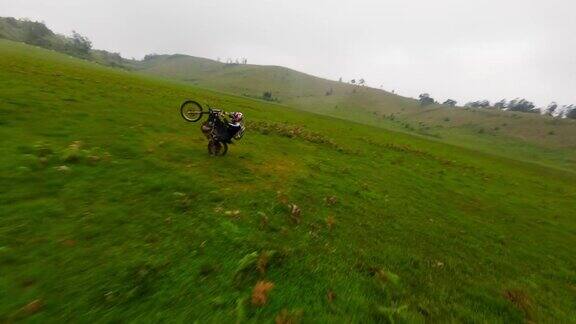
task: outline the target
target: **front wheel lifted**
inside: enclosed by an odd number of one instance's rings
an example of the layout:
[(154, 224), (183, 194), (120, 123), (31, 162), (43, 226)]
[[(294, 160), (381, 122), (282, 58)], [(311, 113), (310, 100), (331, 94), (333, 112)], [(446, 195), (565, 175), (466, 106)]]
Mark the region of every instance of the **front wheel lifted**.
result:
[(192, 100), (187, 100), (181, 105), (180, 110), (181, 115), (186, 121), (191, 122), (196, 122), (201, 119), (201, 118), (203, 114), (203, 109), (201, 105), (197, 102)]
[(227, 143), (219, 141), (214, 140), (210, 140), (208, 144), (208, 151), (210, 155), (218, 156), (222, 156), (226, 154), (228, 149), (228, 147)]

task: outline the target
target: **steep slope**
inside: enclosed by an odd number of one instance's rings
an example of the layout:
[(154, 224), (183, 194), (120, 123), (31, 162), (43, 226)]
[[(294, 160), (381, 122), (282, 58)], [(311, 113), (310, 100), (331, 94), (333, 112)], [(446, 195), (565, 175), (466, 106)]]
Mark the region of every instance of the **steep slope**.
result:
[[(38, 322), (156, 322), (165, 321), (206, 322), (259, 321), (354, 322), (418, 320), (437, 322), (504, 322), (541, 321), (568, 322), (574, 319), (576, 268), (574, 241), (576, 230), (576, 177), (570, 173), (468, 150), (416, 137), (267, 103), (111, 69), (46, 50), (0, 40), (0, 292), (0, 322), (26, 320)], [(244, 110), (249, 130), (242, 141), (232, 146), (227, 157), (210, 159), (197, 125), (184, 122), (178, 114), (179, 103), (186, 97)], [(296, 204), (302, 213), (291, 213), (286, 204)]]
[(261, 98), (264, 92), (272, 92), (272, 97), (282, 103), (300, 109), (372, 125), (421, 135), (444, 142), (520, 159), (576, 170), (576, 120), (559, 120), (528, 113), (508, 112), (492, 109), (452, 108), (440, 105), (433, 105), (422, 109), (416, 100), (403, 97), (381, 90), (322, 79), (282, 67), (272, 66), (225, 64), (210, 60), (181, 55), (160, 55), (136, 64), (132, 67), (143, 72), (187, 82), (204, 87), (228, 92), (249, 97)]

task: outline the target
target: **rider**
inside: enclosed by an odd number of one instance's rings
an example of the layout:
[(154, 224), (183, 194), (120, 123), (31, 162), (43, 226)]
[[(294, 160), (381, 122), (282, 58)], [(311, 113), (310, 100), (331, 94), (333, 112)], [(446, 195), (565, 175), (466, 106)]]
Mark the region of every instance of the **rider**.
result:
[[(216, 133), (221, 140), (227, 143), (231, 143), (232, 138), (236, 135), (242, 130), (242, 126), (243, 114), (240, 112), (233, 112), (229, 113), (219, 113), (219, 116), (222, 117), (220, 122), (215, 124), (215, 125), (209, 120), (202, 124), (201, 129), (204, 135), (210, 140), (212, 135), (211, 134), (212, 130), (216, 127)], [(224, 117), (228, 117), (232, 120), (230, 122)]]
[(231, 118), (230, 122), (226, 121), (227, 128), (226, 131), (226, 141), (230, 143), (232, 138), (240, 131), (242, 127), (241, 123), (243, 119), (243, 113), (241, 112), (230, 112), (232, 113), (228, 113), (228, 117)]

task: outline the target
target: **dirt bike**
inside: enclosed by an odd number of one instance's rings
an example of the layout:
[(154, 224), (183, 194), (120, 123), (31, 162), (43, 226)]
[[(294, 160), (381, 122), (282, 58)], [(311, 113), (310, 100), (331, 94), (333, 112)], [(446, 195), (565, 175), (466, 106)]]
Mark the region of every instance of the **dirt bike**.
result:
[[(208, 106), (208, 111), (204, 111), (202, 106), (198, 102), (191, 100), (187, 100), (181, 105), (180, 110), (181, 115), (187, 122), (196, 122), (200, 120), (203, 115), (207, 114), (208, 118), (201, 126), (201, 130), (208, 140), (208, 151), (210, 155), (221, 156), (225, 155), (228, 150), (228, 143), (231, 143), (231, 139), (228, 138), (226, 121), (222, 120), (228, 113), (220, 109), (212, 108)], [(246, 128), (242, 125), (240, 129), (233, 137), (234, 139), (239, 140), (241, 139)]]

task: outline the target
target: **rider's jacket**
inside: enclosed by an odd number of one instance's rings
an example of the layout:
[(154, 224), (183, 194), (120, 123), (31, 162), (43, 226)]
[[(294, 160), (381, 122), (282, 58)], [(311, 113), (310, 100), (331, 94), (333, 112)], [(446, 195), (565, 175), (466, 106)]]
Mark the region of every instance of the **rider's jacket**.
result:
[(238, 122), (232, 123), (234, 122), (229, 122), (228, 125), (227, 134), (229, 139), (232, 139), (241, 128), (241, 124)]

